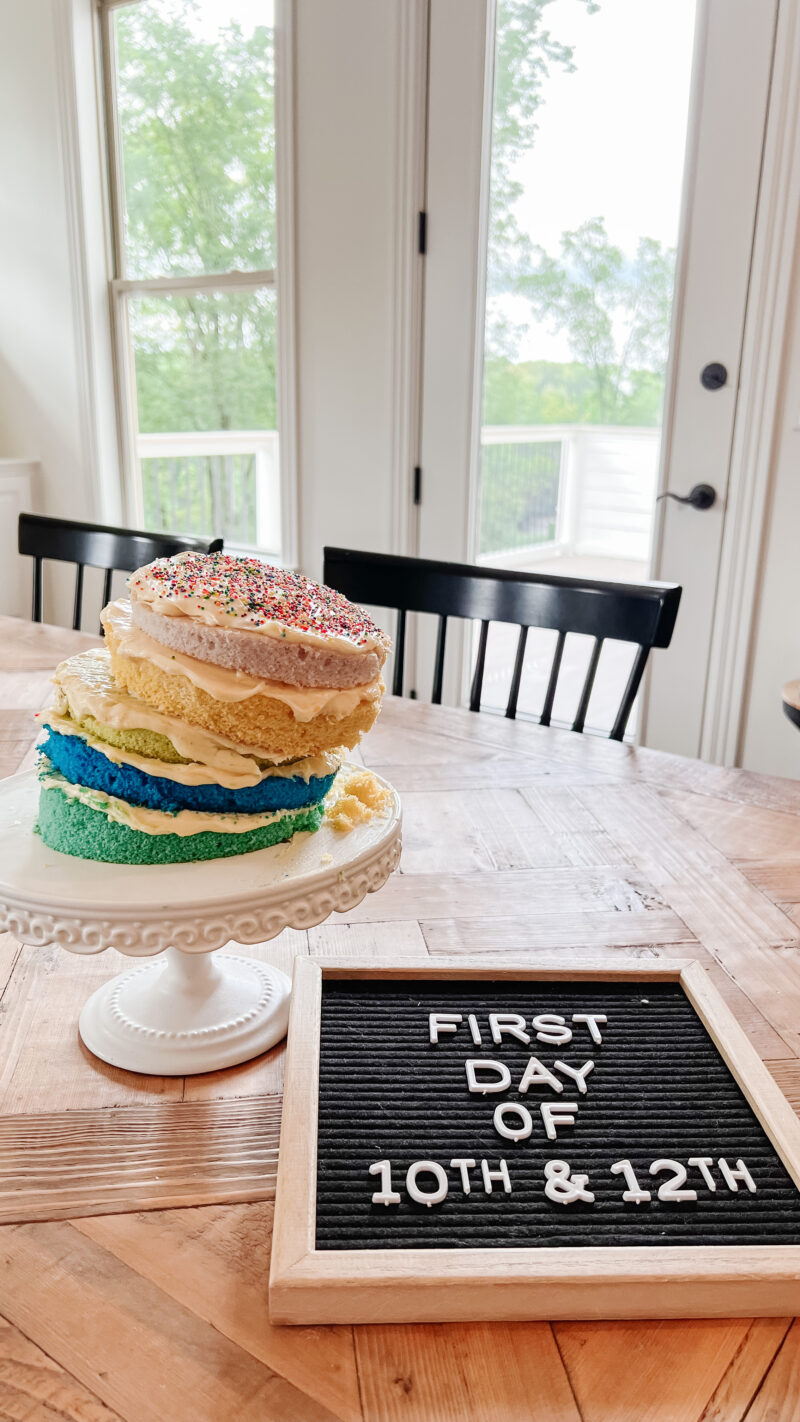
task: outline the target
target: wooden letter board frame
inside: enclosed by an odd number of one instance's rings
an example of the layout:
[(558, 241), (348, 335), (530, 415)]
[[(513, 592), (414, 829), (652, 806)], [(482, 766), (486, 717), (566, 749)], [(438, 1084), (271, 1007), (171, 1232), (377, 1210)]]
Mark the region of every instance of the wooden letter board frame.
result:
[(475, 965), (464, 959), (387, 966), (385, 961), (300, 959), (295, 961), (269, 1291), (271, 1320), (277, 1324), (300, 1324), (556, 1319), (789, 1316), (800, 1312), (800, 1245), (462, 1249), (316, 1250), (317, 1144), (322, 979), (462, 980), (679, 982), (796, 1186), (800, 1189), (800, 1122), (698, 962), (620, 965), (619, 960), (566, 964)]

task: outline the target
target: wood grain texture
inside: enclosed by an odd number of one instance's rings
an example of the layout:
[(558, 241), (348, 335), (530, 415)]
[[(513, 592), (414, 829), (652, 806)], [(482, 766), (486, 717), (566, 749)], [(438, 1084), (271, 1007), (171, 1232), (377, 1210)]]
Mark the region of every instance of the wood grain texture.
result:
[(6, 1422), (98, 1422), (120, 1422), (119, 1414), (107, 1407), (5, 1319), (0, 1318), (0, 1417)]
[(82, 1214), (171, 1207), (180, 1204), (262, 1199), (275, 1192), (281, 1112), (281, 1096), (259, 1095), (225, 1101), (224, 1109), (217, 1101), (167, 1102), (152, 1105), (0, 1117), (0, 1224), (39, 1219), (73, 1218)]
[[(92, 1217), (0, 1230), (0, 1382), (0, 1416), (92, 1422), (153, 1422), (322, 1417), (384, 1419), (599, 1422), (788, 1422), (798, 1414), (798, 1330), (783, 1319), (710, 1323), (507, 1325), (363, 1327), (322, 1329), (272, 1329), (265, 1314), (271, 1202), (187, 1205), (210, 1197), (201, 1136), (234, 1130), (239, 1170), (249, 1170), (247, 1141), (268, 1150), (268, 1132), (255, 1142), (253, 1103), (282, 1089), (283, 1049), (228, 1072), (180, 1081), (129, 1076), (104, 1066), (81, 1049), (76, 1028), (78, 1009), (94, 985), (119, 971), (112, 955), (85, 960), (52, 950), (23, 949), (0, 938), (0, 1141), (32, 1146), (38, 1198), (27, 1175), (4, 1179), (17, 1210), (56, 1208), (54, 1191), (63, 1186), (63, 1207)], [(550, 953), (657, 960), (697, 956), (795, 1109), (800, 1108), (800, 785), (493, 717), (389, 698), (363, 749), (365, 761), (392, 780), (406, 801), (404, 872), (359, 910), (246, 952), (289, 967), (294, 956), (435, 960), (443, 954), (482, 953), (500, 968), (509, 957)], [(51, 673), (59, 660), (95, 643), (93, 637), (0, 618), (0, 775), (30, 764), (37, 730), (31, 714), (49, 701)], [(50, 1131), (55, 1123), (67, 1151), (82, 1140), (85, 1161), (99, 1163), (103, 1144), (117, 1143), (114, 1121), (138, 1122), (151, 1150), (169, 1152), (170, 1185), (189, 1191), (180, 1207), (165, 1211), (129, 1151), (114, 1148), (97, 1174), (61, 1180)], [(180, 1135), (182, 1109), (208, 1112), (202, 1135)], [(180, 1139), (194, 1143), (181, 1159)]]

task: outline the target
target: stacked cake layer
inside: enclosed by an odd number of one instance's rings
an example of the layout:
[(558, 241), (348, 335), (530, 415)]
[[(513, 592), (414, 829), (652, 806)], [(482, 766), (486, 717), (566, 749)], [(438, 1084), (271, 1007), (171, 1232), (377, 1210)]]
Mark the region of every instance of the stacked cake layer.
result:
[(45, 733), (41, 746), (39, 831), (49, 847), (82, 857), (128, 863), (162, 863), (221, 857), (266, 847), (318, 826), (343, 754), (376, 719), (383, 687), (379, 677), (389, 640), (341, 595), (259, 562), (220, 555), (185, 555), (150, 565), (132, 577), (132, 605), (114, 602), (102, 614), (109, 650), (86, 652), (63, 663), (55, 673), (56, 702), (42, 717)]

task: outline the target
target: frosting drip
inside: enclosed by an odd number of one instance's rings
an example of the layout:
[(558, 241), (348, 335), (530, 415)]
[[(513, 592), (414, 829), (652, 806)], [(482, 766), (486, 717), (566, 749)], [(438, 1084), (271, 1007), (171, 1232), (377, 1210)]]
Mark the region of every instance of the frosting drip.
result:
[(300, 778), (307, 782), (312, 777), (322, 778), (338, 770), (342, 757), (334, 752), (325, 752), (281, 765), (259, 769), (255, 762), (241, 758), (246, 767), (239, 774), (218, 766), (214, 767), (197, 762), (182, 764), (153, 759), (114, 746), (91, 735), (72, 720), (52, 708), (40, 715), (41, 723), (64, 735), (77, 735), (113, 763), (128, 765), (146, 774), (187, 786), (218, 785), (234, 790), (254, 786), (271, 777)]
[(129, 585), (131, 601), (143, 603), (163, 616), (186, 616), (208, 625), (253, 631), (272, 637), (345, 652), (380, 650), (384, 656), (390, 645), (388, 636), (369, 618), (367, 612), (333, 589), (313, 582), (302, 575), (252, 558), (236, 558), (223, 553), (203, 554), (187, 551), (171, 559), (159, 559), (132, 574)]
[(306, 724), (321, 714), (343, 720), (362, 702), (380, 699), (383, 687), (380, 677), (363, 686), (342, 690), (334, 688), (296, 687), (251, 677), (242, 672), (216, 666), (178, 652), (170, 652), (134, 625), (131, 618), (130, 605), (124, 600), (118, 600), (105, 607), (102, 616), (103, 627), (113, 630), (119, 655), (148, 661), (167, 674), (183, 674), (196, 686), (218, 701), (237, 704), (260, 694), (283, 702), (298, 722)]
[(205, 832), (216, 833), (243, 834), (286, 818), (292, 819), (308, 813), (308, 808), (247, 814), (215, 813), (185, 810), (169, 813), (132, 805), (112, 795), (70, 782), (53, 769), (44, 756), (39, 778), (42, 788), (56, 788), (68, 797), (79, 801), (89, 808), (105, 814), (109, 819), (150, 835), (174, 834), (183, 838)]
[[(262, 748), (241, 746), (216, 733), (193, 726), (147, 705), (115, 684), (108, 650), (97, 648), (75, 655), (58, 665), (53, 679), (56, 687), (55, 713), (63, 717), (68, 713), (76, 723), (88, 718), (117, 730), (147, 730), (165, 736), (185, 760), (204, 764), (215, 772), (236, 776), (240, 784), (256, 783), (261, 774), (258, 762), (272, 762), (273, 758)], [(249, 782), (246, 776), (256, 776)]]

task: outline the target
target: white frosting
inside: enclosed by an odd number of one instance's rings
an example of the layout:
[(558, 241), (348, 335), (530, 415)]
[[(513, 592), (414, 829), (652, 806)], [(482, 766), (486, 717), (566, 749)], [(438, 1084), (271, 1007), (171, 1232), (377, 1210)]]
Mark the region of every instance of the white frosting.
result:
[(109, 794), (70, 782), (54, 770), (48, 769), (46, 761), (39, 778), (43, 788), (57, 788), (70, 798), (106, 815), (108, 819), (150, 835), (175, 834), (182, 838), (205, 832), (233, 834), (243, 834), (266, 826), (284, 818), (292, 819), (307, 813), (308, 807), (296, 811), (286, 810), (248, 814), (216, 813), (182, 810), (174, 814), (134, 805)]
[(111, 745), (94, 737), (70, 719), (59, 715), (53, 708), (41, 714), (42, 723), (62, 735), (77, 735), (113, 763), (130, 766), (146, 774), (186, 786), (219, 785), (232, 790), (255, 786), (270, 778), (301, 778), (307, 782), (312, 777), (324, 777), (337, 771), (341, 763), (341, 756), (332, 752), (326, 752), (296, 761), (260, 769), (254, 761), (241, 757), (243, 768), (240, 773), (220, 766), (210, 766), (195, 762), (184, 764), (168, 762), (143, 756)]
[(272, 757), (262, 748), (243, 746), (217, 733), (205, 730), (170, 716), (140, 701), (115, 684), (108, 649), (91, 649), (70, 658), (59, 665), (53, 678), (56, 686), (56, 713), (63, 717), (68, 710), (75, 722), (91, 717), (98, 722), (117, 730), (148, 730), (165, 736), (186, 761), (202, 763), (216, 772), (226, 772), (242, 778), (247, 775), (261, 776), (257, 761), (271, 761)]
[(119, 655), (149, 662), (168, 674), (181, 674), (219, 702), (238, 704), (259, 695), (275, 699), (286, 705), (297, 722), (306, 723), (322, 714), (343, 720), (363, 702), (379, 699), (384, 687), (380, 677), (363, 686), (345, 689), (292, 686), (250, 676), (240, 671), (217, 666), (167, 649), (132, 624), (129, 602), (121, 599), (105, 607), (102, 617), (104, 627), (113, 631)]

